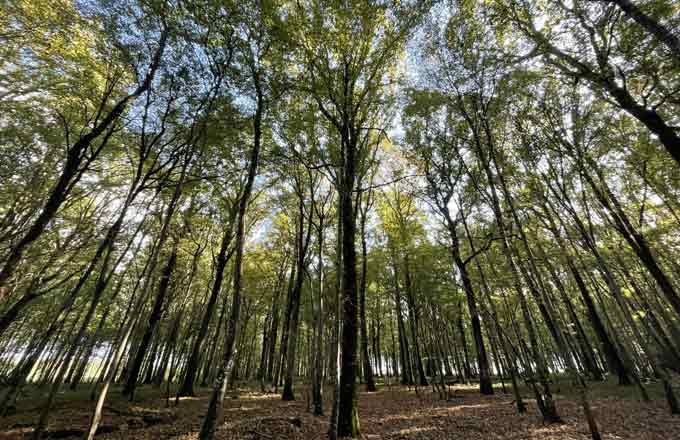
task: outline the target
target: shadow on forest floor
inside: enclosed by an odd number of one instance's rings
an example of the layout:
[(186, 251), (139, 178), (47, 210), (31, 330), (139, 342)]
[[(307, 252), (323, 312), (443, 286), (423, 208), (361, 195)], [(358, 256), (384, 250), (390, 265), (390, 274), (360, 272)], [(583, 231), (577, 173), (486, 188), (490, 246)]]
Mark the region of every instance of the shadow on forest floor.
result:
[[(534, 402), (525, 391), (528, 412), (518, 416), (511, 394), (504, 394), (497, 387), (495, 396), (480, 396), (474, 386), (457, 385), (449, 388), (455, 397), (447, 401), (441, 400), (428, 388), (420, 388), (418, 393), (401, 386), (382, 386), (378, 393), (360, 393), (359, 408), (362, 436), (366, 439), (525, 439), (557, 440), (590, 439), (590, 433), (568, 386), (556, 386), (562, 393), (557, 393), (557, 407), (565, 422), (560, 425), (543, 425)], [(185, 440), (196, 439), (207, 407), (208, 389), (201, 389), (197, 398), (183, 398), (176, 407), (172, 398), (167, 409), (164, 391), (143, 386), (136, 402), (130, 403), (120, 397), (119, 389), (112, 390), (104, 412), (102, 433), (97, 435), (97, 439), (168, 439)], [(283, 402), (277, 394), (261, 394), (242, 389), (225, 397), (224, 420), (218, 432), (219, 439), (324, 439), (328, 428), (328, 417), (313, 417), (308, 411), (306, 388), (299, 387), (296, 402)], [(655, 399), (650, 403), (640, 402), (630, 389), (597, 383), (592, 390), (592, 406), (604, 439), (663, 439), (680, 438), (680, 417), (672, 417), (656, 389), (651, 389)], [(66, 392), (61, 395), (50, 420), (50, 432), (63, 434), (61, 438), (78, 438), (78, 433), (86, 428), (93, 406), (85, 390), (73, 392)], [(38, 415), (39, 393), (35, 389), (22, 399), (16, 414), (0, 420), (0, 440), (29, 438)], [(330, 412), (330, 402), (327, 398), (324, 410)]]

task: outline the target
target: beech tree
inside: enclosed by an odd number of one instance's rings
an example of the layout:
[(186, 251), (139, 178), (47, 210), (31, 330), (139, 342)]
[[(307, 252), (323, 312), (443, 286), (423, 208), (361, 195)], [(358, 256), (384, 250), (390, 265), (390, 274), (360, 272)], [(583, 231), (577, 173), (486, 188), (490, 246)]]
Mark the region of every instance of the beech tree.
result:
[[(332, 440), (365, 435), (451, 437), (453, 423), (462, 435), (484, 416), (483, 434), (545, 432), (559, 436), (586, 429), (594, 440), (658, 423), (670, 437), (676, 428), (656, 410), (663, 401), (672, 415), (680, 413), (677, 385), (680, 372), (680, 172), (678, 7), (668, 0), (428, 1), (321, 0), (236, 2), (210, 0), (38, 1), (10, 0), (0, 8), (0, 413), (0, 436), (94, 438), (105, 431), (125, 431), (124, 436), (279, 437), (326, 434)], [(611, 420), (624, 414), (645, 423), (612, 427)], [(522, 423), (496, 408), (511, 402)], [(488, 424), (487, 411), (503, 415)], [(612, 405), (612, 395), (627, 404)]]

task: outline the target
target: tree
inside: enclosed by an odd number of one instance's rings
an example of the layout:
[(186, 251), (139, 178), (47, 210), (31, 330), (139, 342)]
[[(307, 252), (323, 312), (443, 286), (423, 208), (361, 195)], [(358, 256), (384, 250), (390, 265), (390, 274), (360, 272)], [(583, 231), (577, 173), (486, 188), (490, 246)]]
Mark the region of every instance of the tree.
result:
[[(90, 126), (80, 132), (76, 140), (69, 144), (62, 170), (37, 216), (30, 226), (8, 251), (0, 273), (0, 289), (4, 290), (19, 263), (26, 248), (41, 236), (46, 228), (84, 173), (101, 152), (114, 132), (116, 123), (131, 103), (149, 90), (160, 65), (167, 42), (168, 34), (167, 24), (161, 19), (157, 49), (150, 55), (146, 74), (139, 79), (138, 83), (131, 91), (123, 93), (121, 98), (115, 97), (121, 76), (116, 72), (111, 72), (110, 82), (101, 93), (102, 97), (87, 120)], [(65, 136), (67, 142), (71, 142), (69, 121), (66, 121)], [(22, 9), (19, 13), (28, 13)], [(114, 103), (109, 109), (110, 101)]]
[[(295, 39), (296, 47), (304, 64), (303, 79), (309, 86), (305, 88), (317, 103), (320, 111), (331, 125), (338, 142), (330, 164), (334, 169), (334, 184), (338, 193), (339, 219), (342, 229), (342, 302), (343, 306), (340, 378), (337, 419), (337, 433), (331, 432), (330, 436), (356, 436), (359, 432), (358, 416), (356, 412), (356, 369), (358, 322), (358, 301), (355, 240), (356, 224), (354, 192), (361, 187), (362, 163), (370, 154), (374, 132), (380, 133), (385, 108), (378, 104), (386, 95), (389, 78), (389, 63), (399, 55), (407, 36), (407, 30), (420, 15), (406, 9), (411, 5), (356, 2), (314, 2), (298, 5), (295, 25), (298, 31)], [(392, 22), (387, 13), (394, 13), (397, 19)], [(324, 16), (331, 16), (334, 20), (324, 20)]]

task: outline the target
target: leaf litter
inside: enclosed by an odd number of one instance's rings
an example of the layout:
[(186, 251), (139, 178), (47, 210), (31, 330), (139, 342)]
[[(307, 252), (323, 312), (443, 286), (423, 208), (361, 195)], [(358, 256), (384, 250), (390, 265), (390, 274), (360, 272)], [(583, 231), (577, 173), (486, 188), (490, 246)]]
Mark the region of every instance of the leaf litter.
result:
[[(371, 440), (421, 439), (548, 440), (587, 440), (591, 438), (581, 408), (572, 397), (557, 395), (557, 405), (565, 423), (553, 425), (543, 424), (534, 400), (526, 399), (528, 411), (522, 415), (517, 414), (512, 396), (499, 391), (493, 396), (482, 396), (472, 387), (460, 386), (452, 387), (456, 397), (446, 401), (423, 387), (417, 393), (411, 388), (391, 386), (374, 393), (360, 392), (359, 410), (362, 439)], [(221, 440), (313, 440), (326, 438), (329, 425), (328, 418), (331, 407), (329, 387), (325, 391), (324, 416), (312, 416), (305, 390), (300, 387), (296, 401), (283, 402), (278, 394), (264, 394), (243, 390), (225, 397), (223, 419), (215, 437)], [(136, 440), (155, 439), (196, 440), (207, 408), (209, 390), (203, 389), (196, 398), (182, 399), (176, 407), (173, 398), (166, 409), (166, 398), (150, 390), (135, 403), (114, 399), (105, 408), (101, 428), (96, 438), (101, 440), (128, 439)], [(604, 440), (666, 440), (680, 438), (680, 416), (671, 416), (662, 398), (646, 403), (633, 398), (597, 396), (590, 401)], [(56, 405), (49, 424), (49, 438), (77, 438), (86, 429), (93, 403), (85, 400), (69, 400)], [(39, 414), (34, 401), (26, 403), (28, 407), (0, 421), (0, 440), (31, 438), (32, 426)]]

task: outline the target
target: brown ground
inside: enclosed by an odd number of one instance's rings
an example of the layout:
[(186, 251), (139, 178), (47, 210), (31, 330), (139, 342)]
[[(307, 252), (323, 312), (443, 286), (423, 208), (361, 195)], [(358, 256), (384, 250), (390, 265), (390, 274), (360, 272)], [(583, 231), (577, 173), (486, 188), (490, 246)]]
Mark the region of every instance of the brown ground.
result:
[[(449, 401), (442, 401), (428, 389), (421, 389), (417, 396), (413, 389), (385, 386), (377, 393), (361, 393), (359, 403), (363, 439), (525, 439), (556, 440), (589, 439), (590, 435), (580, 409), (573, 399), (559, 394), (557, 402), (558, 408), (565, 421), (563, 425), (545, 425), (541, 423), (534, 401), (527, 400), (529, 411), (524, 415), (517, 414), (511, 395), (498, 392), (492, 397), (481, 397), (473, 387), (456, 386), (451, 388), (454, 397)], [(150, 388), (142, 390), (138, 403), (130, 404), (119, 398), (117, 390), (113, 390), (101, 425), (113, 432), (97, 435), (97, 439), (168, 439), (185, 440), (196, 439), (207, 406), (208, 390), (202, 390), (198, 398), (182, 400), (176, 408), (172, 402), (169, 409), (165, 409), (165, 401), (160, 392)], [(218, 433), (219, 439), (301, 439), (324, 439), (328, 426), (327, 417), (314, 417), (307, 410), (307, 402), (303, 394), (294, 402), (282, 402), (277, 394), (265, 395), (243, 391), (239, 396), (231, 395), (225, 399), (224, 422)], [(608, 389), (594, 389), (592, 405), (604, 439), (667, 440), (680, 438), (680, 416), (671, 416), (663, 400), (656, 399), (648, 404), (640, 402), (632, 395)], [(93, 405), (82, 392), (63, 395), (51, 419), (50, 432), (59, 435), (61, 429), (73, 430), (74, 437), (86, 427)], [(38, 400), (27, 396), (15, 415), (0, 420), (0, 440), (28, 438), (32, 430), (29, 425), (37, 418)], [(331, 411), (327, 401), (325, 411)]]

